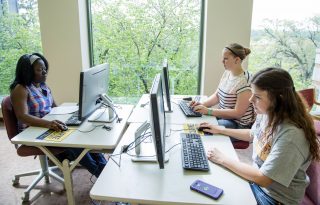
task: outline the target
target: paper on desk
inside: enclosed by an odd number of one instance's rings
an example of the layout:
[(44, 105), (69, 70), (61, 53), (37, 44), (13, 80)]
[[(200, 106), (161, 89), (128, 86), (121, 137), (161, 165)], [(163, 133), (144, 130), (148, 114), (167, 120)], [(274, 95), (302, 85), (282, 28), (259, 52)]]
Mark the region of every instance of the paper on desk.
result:
[(60, 107), (56, 107), (52, 108), (51, 112), (48, 114), (54, 114), (52, 115), (61, 114), (68, 114), (73, 113), (78, 110), (78, 106), (58, 106)]

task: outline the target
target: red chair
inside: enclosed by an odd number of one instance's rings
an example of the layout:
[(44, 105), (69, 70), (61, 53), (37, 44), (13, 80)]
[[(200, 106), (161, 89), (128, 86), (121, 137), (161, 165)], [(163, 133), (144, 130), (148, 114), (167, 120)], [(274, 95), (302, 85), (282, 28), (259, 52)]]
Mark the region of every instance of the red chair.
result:
[(232, 144), (235, 150), (236, 149), (247, 149), (249, 146), (249, 142), (245, 141), (235, 141), (237, 142), (232, 142)]
[(307, 175), (308, 175), (310, 179), (310, 183), (306, 189), (305, 195), (300, 205), (320, 205), (320, 162), (313, 161), (307, 170)]
[[(28, 156), (34, 156), (38, 155), (40, 161), (41, 169), (21, 174), (15, 175), (13, 182), (13, 186), (18, 185), (20, 177), (28, 176), (37, 175), (36, 179), (32, 182), (24, 192), (23, 202), (28, 202), (29, 200), (30, 192), (38, 183), (42, 178), (45, 178), (45, 182), (49, 184), (49, 176), (64, 184), (64, 180), (53, 172), (54, 169), (57, 169), (57, 167), (48, 167), (48, 161), (46, 156), (41, 150), (36, 147), (21, 145), (16, 147), (18, 155), (23, 157)], [(6, 128), (7, 134), (10, 141), (14, 136), (18, 134), (18, 126), (17, 119), (14, 112), (11, 102), (10, 96), (6, 96), (3, 100), (1, 104), (2, 111), (4, 123)], [(56, 154), (63, 152), (63, 149), (55, 148), (50, 148), (51, 151)]]
[[(307, 173), (310, 179), (310, 183), (306, 189), (305, 195), (300, 205), (320, 205), (320, 162), (313, 161), (307, 170)], [(298, 91), (305, 101), (308, 106), (308, 110), (310, 111), (314, 105), (314, 104), (319, 105), (320, 105), (320, 103), (316, 101), (315, 96), (315, 90), (312, 88), (308, 88), (310, 89), (306, 89)], [(319, 116), (315, 116), (313, 115), (314, 120), (314, 124), (317, 136), (320, 137), (320, 118)]]
[[(307, 106), (308, 111), (310, 111), (314, 105), (320, 105), (320, 103), (316, 101), (315, 96), (315, 90), (313, 88), (310, 88), (306, 89), (298, 91), (298, 92), (303, 98), (308, 107)], [(312, 115), (312, 111), (311, 114), (314, 119), (314, 124), (317, 135), (318, 136), (320, 136), (320, 116), (318, 116)]]
[(314, 104), (316, 104), (320, 105), (320, 103), (316, 102), (315, 99), (315, 92), (314, 88), (310, 88), (306, 89), (300, 90), (298, 92), (303, 98), (307, 104), (308, 106), (308, 111), (310, 111)]

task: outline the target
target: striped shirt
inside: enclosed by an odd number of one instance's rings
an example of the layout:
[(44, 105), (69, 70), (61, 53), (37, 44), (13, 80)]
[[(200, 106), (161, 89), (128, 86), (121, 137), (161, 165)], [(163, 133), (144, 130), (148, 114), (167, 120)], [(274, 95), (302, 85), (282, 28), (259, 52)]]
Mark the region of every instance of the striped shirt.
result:
[[(41, 83), (39, 88), (38, 88), (32, 84), (30, 86), (26, 86), (26, 87), (28, 94), (27, 100), (28, 114), (41, 118), (50, 112), (53, 104), (53, 98), (51, 94), (51, 92), (47, 85), (45, 83)], [(21, 131), (27, 127), (26, 125), (18, 121), (19, 131)]]
[[(229, 71), (225, 71), (221, 79), (218, 87), (219, 109), (234, 109), (237, 101), (237, 96), (242, 92), (247, 90), (251, 90), (250, 85), (250, 80), (251, 76), (248, 71), (246, 71), (242, 74), (237, 76), (232, 76), (231, 72)], [(255, 114), (254, 109), (251, 103), (250, 104), (245, 113), (240, 119), (232, 119), (242, 127), (250, 127), (253, 123), (255, 118)]]

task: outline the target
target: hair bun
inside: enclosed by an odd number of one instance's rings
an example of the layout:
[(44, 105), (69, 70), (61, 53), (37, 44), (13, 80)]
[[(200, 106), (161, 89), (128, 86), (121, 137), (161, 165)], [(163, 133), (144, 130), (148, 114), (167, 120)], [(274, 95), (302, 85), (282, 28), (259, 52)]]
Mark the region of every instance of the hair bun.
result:
[(251, 49), (249, 48), (244, 48), (245, 55), (247, 56), (251, 53)]

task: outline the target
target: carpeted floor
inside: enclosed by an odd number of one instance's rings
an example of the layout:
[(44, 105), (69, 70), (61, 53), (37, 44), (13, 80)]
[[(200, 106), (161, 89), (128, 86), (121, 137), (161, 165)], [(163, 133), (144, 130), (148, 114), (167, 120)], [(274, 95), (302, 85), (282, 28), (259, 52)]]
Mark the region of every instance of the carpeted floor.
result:
[[(9, 142), (7, 135), (2, 122), (0, 122), (0, 174), (1, 178), (0, 195), (0, 204), (9, 205), (17, 205), (22, 203), (21, 196), (22, 198), (24, 189), (34, 178), (34, 176), (21, 178), (19, 187), (12, 187), (12, 181), (14, 174), (31, 171), (39, 168), (40, 166), (38, 158), (34, 159), (33, 157), (19, 157), (16, 153), (14, 145)], [(63, 205), (67, 204), (66, 194), (61, 184), (52, 179), (52, 183), (48, 184), (41, 183), (41, 185), (31, 192), (31, 197), (38, 195), (40, 196), (31, 204), (40, 205)], [(91, 175), (87, 170), (80, 167), (75, 170), (72, 175), (73, 179), (74, 192), (75, 204), (79, 205), (86, 204), (94, 204), (91, 200), (89, 194), (91, 188), (96, 180), (94, 176), (91, 179)], [(252, 146), (245, 150), (237, 150), (237, 153), (240, 160), (247, 163), (251, 163), (251, 158)], [(115, 204), (109, 202), (96, 202), (96, 204), (108, 205)]]

